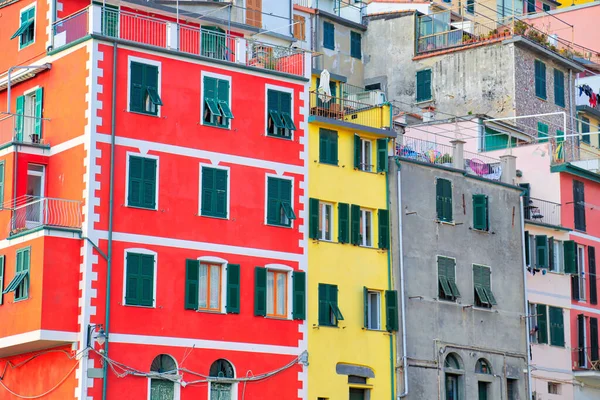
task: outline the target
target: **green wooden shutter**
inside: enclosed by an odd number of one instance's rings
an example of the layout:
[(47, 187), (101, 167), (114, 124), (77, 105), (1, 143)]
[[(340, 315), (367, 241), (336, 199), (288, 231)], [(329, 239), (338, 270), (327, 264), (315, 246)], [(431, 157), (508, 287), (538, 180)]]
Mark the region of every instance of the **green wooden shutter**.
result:
[(538, 268), (544, 268), (544, 269), (548, 267), (548, 258), (547, 243), (548, 243), (546, 235), (536, 235), (536, 260)]
[(207, 167), (202, 167), (202, 177), (201, 200), (201, 214), (210, 216), (214, 214), (215, 210), (213, 208), (215, 193), (214, 187), (215, 175), (215, 169)]
[(548, 141), (548, 125), (544, 124), (545, 123), (538, 122), (538, 142), (540, 143), (544, 143)]
[(382, 249), (389, 249), (389, 210), (378, 209), (379, 237), (379, 247)]
[(350, 208), (351, 214), (350, 218), (351, 222), (351, 230), (350, 234), (351, 238), (351, 243), (354, 245), (360, 245), (360, 216), (361, 218), (360, 206), (352, 204)]
[(369, 324), (369, 315), (368, 311), (369, 311), (368, 305), (369, 301), (369, 292), (367, 287), (363, 287), (363, 306), (364, 304), (363, 313), (363, 327), (368, 330)]
[(577, 262), (576, 245), (574, 241), (571, 240), (563, 242), (564, 252), (564, 270), (566, 274), (577, 274)]
[(143, 183), (142, 179), (143, 169), (143, 160), (141, 157), (131, 156), (129, 158), (128, 185), (128, 206), (142, 206), (142, 197), (141, 195)]
[(531, 265), (530, 248), (530, 236), (528, 231), (525, 231), (524, 233), (525, 257), (525, 261), (527, 266)]
[(337, 325), (339, 321), (344, 319), (339, 309), (338, 300), (338, 286), (336, 285), (328, 285), (329, 297), (330, 306), (334, 314), (336, 320), (334, 325), (337, 326)]
[[(217, 94), (216, 98), (218, 102), (220, 105), (224, 103), (227, 107), (227, 110), (229, 110), (229, 106), (228, 108), (230, 102), (229, 98), (230, 84), (228, 80), (217, 80)], [(227, 116), (225, 115), (227, 118), (231, 118), (231, 116)], [(227, 123), (228, 122), (223, 123), (226, 125)]]
[(549, 236), (548, 241), (548, 267), (550, 271), (555, 271), (555, 267), (556, 269), (558, 267), (554, 265), (554, 238)]
[(267, 295), (266, 288), (267, 272), (266, 268), (258, 267), (258, 265), (255, 269), (255, 288), (254, 311), (255, 316), (266, 316)]
[(438, 219), (442, 221), (448, 222), (452, 222), (452, 183), (446, 179), (438, 178), (436, 181), (436, 207)]
[(478, 194), (473, 195), (473, 225), (474, 229), (488, 231), (488, 206), (487, 208), (488, 199), (486, 195)]
[(211, 99), (216, 100), (218, 99), (217, 92), (217, 79), (212, 77), (206, 76), (203, 79), (203, 94), (204, 100)]
[(0, 256), (0, 305), (4, 304), (3, 303), (4, 281), (5, 261), (5, 256), (3, 255), (4, 256)]
[(216, 192), (215, 199), (215, 216), (224, 218), (228, 217), (227, 213), (228, 179), (228, 171), (223, 169), (216, 169), (215, 174), (215, 188)]
[(429, 70), (424, 70), (418, 71), (416, 76), (417, 86), (416, 101), (419, 102), (431, 100), (432, 96), (431, 91), (431, 70), (427, 69)]
[[(590, 317), (590, 357), (592, 361), (596, 361), (599, 359), (598, 336), (598, 322), (597, 318)], [(564, 346), (564, 340), (563, 343)]]
[(0, 161), (0, 209), (4, 208), (3, 207), (4, 200), (5, 180), (5, 164), (3, 160), (1, 163)]
[(226, 307), (226, 312), (229, 313), (240, 314), (240, 265), (236, 264), (227, 264), (227, 281), (226, 296), (227, 300)]
[(544, 99), (546, 99), (546, 65), (539, 60), (535, 60), (535, 92), (537, 97)]
[(147, 208), (154, 209), (156, 206), (156, 175), (157, 161), (156, 159), (144, 158), (143, 161), (143, 188), (142, 195), (143, 197), (142, 206)]
[(292, 311), (292, 315), (293, 319), (300, 320), (306, 319), (306, 276), (305, 272), (298, 271), (294, 271), (292, 275), (293, 305)]
[(187, 259), (186, 262), (186, 272), (185, 291), (185, 295), (184, 308), (194, 310), (198, 309), (199, 281), (199, 260)]
[(322, 163), (334, 165), (338, 165), (338, 136), (337, 131), (330, 130), (321, 128), (319, 132), (319, 162)]
[(144, 98), (145, 94), (144, 79), (144, 64), (139, 63), (135, 62), (131, 62), (130, 67), (130, 111), (140, 112), (144, 112), (145, 110)]
[(550, 345), (564, 347), (565, 343), (564, 336), (564, 329), (563, 312), (562, 308), (553, 307), (549, 306), (548, 309), (550, 328)]
[(319, 303), (318, 312), (318, 324), (327, 326), (331, 325), (329, 297), (329, 285), (325, 284), (319, 283), (318, 288), (318, 299)]
[(281, 206), (279, 198), (279, 179), (269, 177), (267, 184), (267, 224), (278, 225), (280, 221), (280, 210)]
[(388, 172), (388, 151), (387, 147), (388, 139), (377, 139), (377, 172)]
[(334, 24), (324, 21), (323, 26), (323, 46), (328, 49), (334, 50), (335, 48), (335, 38), (334, 40), (335, 32)]
[(126, 280), (125, 303), (129, 305), (139, 305), (141, 301), (138, 291), (140, 270), (141, 270), (141, 255), (133, 253), (127, 253), (126, 262), (127, 263)]
[(139, 278), (139, 285), (138, 292), (140, 300), (140, 305), (147, 306), (152, 306), (154, 301), (154, 276), (155, 260), (153, 255), (142, 254), (141, 257), (141, 266)]
[(334, 165), (338, 165), (338, 133), (335, 131), (331, 131), (330, 135), (329, 144), (329, 151), (328, 151), (330, 163)]
[(597, 294), (596, 266), (595, 253), (595, 247), (590, 245), (588, 247), (588, 255), (589, 287), (589, 294), (590, 292), (589, 299), (591, 305), (597, 305), (598, 301)]
[(42, 125), (43, 103), (43, 88), (41, 87), (36, 90), (35, 95), (35, 134), (39, 137), (41, 137), (42, 131)]
[(350, 35), (351, 41), (351, 57), (361, 59), (362, 56), (361, 51), (361, 34), (357, 32), (351, 31)]
[(564, 83), (564, 73), (558, 69), (554, 69), (554, 90), (555, 104), (561, 107), (565, 106)]
[(350, 239), (350, 228), (349, 209), (349, 205), (344, 203), (338, 203), (338, 243), (349, 243)]
[(309, 238), (314, 239), (319, 239), (319, 200), (314, 198), (309, 198)]
[(397, 291), (393, 290), (385, 290), (386, 314), (386, 330), (390, 332), (398, 330), (398, 300)]
[(537, 338), (538, 336), (538, 343), (544, 344), (548, 344), (548, 326), (547, 309), (546, 305), (537, 304), (536, 308), (538, 329)]
[(15, 131), (16, 141), (23, 141), (24, 119), (24, 110), (25, 96), (19, 96), (16, 100), (16, 112)]
[(354, 136), (354, 168), (357, 169), (362, 169), (361, 167), (362, 155), (362, 149), (360, 135), (359, 137), (356, 133)]

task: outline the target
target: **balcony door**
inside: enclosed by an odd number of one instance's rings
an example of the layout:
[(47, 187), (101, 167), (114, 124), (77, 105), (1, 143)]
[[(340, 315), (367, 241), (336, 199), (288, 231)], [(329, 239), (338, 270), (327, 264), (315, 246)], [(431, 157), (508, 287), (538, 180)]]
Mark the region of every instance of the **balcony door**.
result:
[(26, 228), (32, 228), (39, 226), (43, 223), (43, 202), (45, 178), (45, 168), (43, 165), (29, 164), (27, 174), (27, 191), (26, 222)]

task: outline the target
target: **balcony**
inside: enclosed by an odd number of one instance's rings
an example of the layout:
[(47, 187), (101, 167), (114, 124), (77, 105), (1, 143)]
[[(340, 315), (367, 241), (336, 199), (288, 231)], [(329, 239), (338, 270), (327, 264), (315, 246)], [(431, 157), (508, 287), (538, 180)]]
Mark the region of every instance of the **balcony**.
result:
[[(351, 95), (344, 97), (335, 97), (322, 93), (310, 91), (310, 115), (312, 116), (340, 122), (359, 125), (370, 128), (390, 130), (391, 124), (391, 106), (387, 103), (382, 103), (376, 100), (368, 102), (355, 101)], [(364, 100), (369, 101), (366, 97)]]
[(16, 144), (23, 144), (44, 147), (49, 147), (49, 144), (43, 139), (42, 135), (50, 121), (48, 118), (40, 118), (19, 114), (14, 114), (0, 113), (0, 149), (9, 145)]
[(543, 200), (534, 198), (524, 198), (524, 219), (528, 222), (539, 224), (561, 227), (561, 204)]
[(557, 142), (553, 140), (551, 141), (552, 155), (551, 162), (553, 166), (564, 164), (571, 164), (577, 167), (596, 173), (600, 173), (600, 150), (583, 142), (578, 146), (570, 142)]
[(573, 359), (575, 364), (573, 373), (575, 378), (579, 381), (589, 385), (596, 386), (600, 383), (600, 361), (598, 358), (598, 348), (587, 347), (583, 348), (578, 348), (573, 350)]
[[(207, 58), (219, 61), (304, 77), (305, 73), (305, 52), (300, 49), (274, 45), (221, 32), (218, 28), (210, 29), (192, 25), (167, 21), (159, 18), (103, 7), (99, 5), (93, 5), (54, 23), (52, 29), (53, 47), (55, 51), (86, 39), (91, 35), (97, 35), (143, 45)], [(197, 21), (198, 25), (203, 21)]]
[(62, 229), (72, 231), (80, 231), (82, 226), (82, 201), (30, 196), (23, 196), (18, 198), (13, 202), (5, 203), (4, 208), (11, 211), (11, 217), (8, 229), (10, 237), (27, 233), (40, 228), (49, 228)]
[(362, 24), (362, 9), (367, 6), (362, 1), (346, 0), (293, 0), (293, 4), (304, 7), (317, 9), (357, 23)]

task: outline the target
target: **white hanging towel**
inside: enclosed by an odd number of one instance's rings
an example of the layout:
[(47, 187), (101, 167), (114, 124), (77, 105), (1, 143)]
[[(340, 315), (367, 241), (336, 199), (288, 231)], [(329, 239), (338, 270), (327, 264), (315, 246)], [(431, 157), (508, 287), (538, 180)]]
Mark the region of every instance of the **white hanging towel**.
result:
[(319, 86), (317, 90), (319, 94), (319, 98), (322, 102), (326, 103), (331, 99), (330, 78), (330, 74), (325, 68), (321, 73)]

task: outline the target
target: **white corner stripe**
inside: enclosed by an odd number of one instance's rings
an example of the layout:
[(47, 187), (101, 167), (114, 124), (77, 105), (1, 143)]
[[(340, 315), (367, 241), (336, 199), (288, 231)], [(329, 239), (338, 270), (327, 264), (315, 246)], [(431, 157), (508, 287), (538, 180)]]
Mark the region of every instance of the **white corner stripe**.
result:
[[(223, 162), (273, 170), (281, 170), (296, 174), (303, 174), (305, 169), (301, 166), (258, 159), (208, 151), (161, 143), (149, 141), (127, 138), (118, 136), (114, 142), (118, 145), (132, 147), (147, 151), (149, 150), (163, 153), (167, 153), (184, 156), (207, 159), (219, 162)], [(97, 142), (110, 143), (110, 135), (104, 134), (97, 134)]]
[[(291, 253), (245, 247), (227, 245), (170, 238), (155, 236), (142, 235), (119, 232), (113, 232), (113, 240), (132, 243), (140, 243), (146, 245), (150, 245), (170, 247), (204, 251), (242, 255), (254, 257), (268, 258), (296, 262), (301, 262), (303, 258), (302, 254)], [(108, 236), (106, 231), (97, 231), (99, 238), (107, 240)]]
[(178, 347), (212, 349), (249, 352), (256, 353), (264, 353), (296, 356), (300, 354), (300, 350), (296, 347), (234, 342), (194, 339), (174, 337), (136, 335), (113, 333), (110, 336), (111, 343), (116, 343), (164, 346)]

